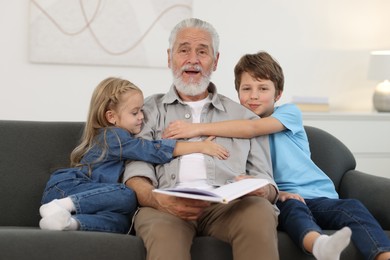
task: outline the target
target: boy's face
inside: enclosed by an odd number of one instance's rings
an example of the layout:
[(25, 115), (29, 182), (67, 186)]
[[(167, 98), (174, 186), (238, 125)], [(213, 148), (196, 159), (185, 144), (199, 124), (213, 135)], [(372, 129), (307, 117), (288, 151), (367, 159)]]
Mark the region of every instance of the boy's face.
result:
[(258, 115), (262, 117), (268, 117), (273, 113), (274, 109), (274, 105), (276, 101), (280, 99), (281, 93), (276, 96), (276, 90), (273, 82), (269, 80), (265, 80), (253, 78), (248, 72), (244, 72), (241, 76), (241, 82), (238, 93), (239, 99), (241, 104), (252, 111)]

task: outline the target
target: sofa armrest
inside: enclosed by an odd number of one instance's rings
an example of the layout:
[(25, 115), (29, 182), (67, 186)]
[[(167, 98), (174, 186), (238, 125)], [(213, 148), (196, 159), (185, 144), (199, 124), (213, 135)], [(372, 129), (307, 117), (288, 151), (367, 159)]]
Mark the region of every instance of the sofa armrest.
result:
[(381, 177), (368, 174), (355, 170), (351, 170), (346, 172), (341, 181), (339, 192), (340, 198), (354, 198), (360, 200), (368, 209), (381, 225), (383, 229), (388, 230), (390, 229), (390, 207), (388, 207), (388, 201), (390, 197), (390, 179), (388, 178)]

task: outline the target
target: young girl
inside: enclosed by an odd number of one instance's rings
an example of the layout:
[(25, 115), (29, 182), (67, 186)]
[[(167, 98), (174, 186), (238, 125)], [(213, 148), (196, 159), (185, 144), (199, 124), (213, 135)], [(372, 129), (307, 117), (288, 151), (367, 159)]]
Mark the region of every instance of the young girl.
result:
[(107, 78), (96, 87), (91, 100), (89, 113), (80, 145), (75, 148), (71, 154), (71, 168), (57, 170), (52, 175), (45, 188), (40, 209), (41, 219), (39, 224), (42, 229), (53, 230), (79, 230), (124, 233), (129, 231), (130, 218), (137, 208), (137, 203), (135, 193), (123, 184), (118, 183), (124, 170), (126, 160), (141, 160), (157, 164), (162, 164), (170, 161), (175, 156), (198, 152), (207, 154), (223, 159), (227, 158), (228, 152), (221, 146), (211, 141), (213, 137), (201, 142), (177, 142), (173, 140), (160, 140), (152, 141), (135, 138), (134, 135), (141, 131), (143, 116), (143, 95), (141, 90), (129, 81), (117, 78)]
[[(279, 100), (283, 92), (284, 78), (282, 68), (266, 51), (251, 55), (244, 55), (235, 67), (235, 86), (239, 97), (240, 103), (261, 117), (257, 120), (245, 120), (229, 121), (206, 124), (191, 124), (180, 121), (172, 123), (166, 130), (163, 136), (173, 138), (186, 138), (202, 135), (212, 135), (248, 138), (259, 135), (270, 134), (270, 144), (274, 177), (280, 191), (278, 205), (280, 210), (279, 221), (279, 229), (284, 230), (300, 248), (321, 260), (338, 260), (342, 251), (348, 246), (352, 232), (352, 241), (366, 259), (386, 260), (390, 259), (390, 241), (379, 224), (365, 207), (359, 201), (351, 199), (339, 199), (333, 183), (325, 173), (314, 164), (310, 157), (309, 143), (303, 125), (301, 113), (295, 105), (287, 104), (275, 107), (275, 102)], [(331, 236), (324, 235), (322, 229), (341, 229)]]

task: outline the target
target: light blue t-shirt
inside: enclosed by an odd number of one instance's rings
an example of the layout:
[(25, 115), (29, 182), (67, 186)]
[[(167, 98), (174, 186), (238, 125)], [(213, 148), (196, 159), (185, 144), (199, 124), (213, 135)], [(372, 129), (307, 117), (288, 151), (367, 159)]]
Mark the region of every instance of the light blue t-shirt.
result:
[(309, 145), (306, 133), (303, 126), (302, 117), (301, 113), (297, 106), (293, 104), (285, 104), (275, 108), (274, 112), (271, 116), (279, 120), (286, 128), (286, 130), (270, 135), (270, 147), (274, 176), (274, 178), (280, 190), (301, 195), (305, 199), (311, 199), (320, 197), (335, 198), (339, 198), (333, 183), (327, 175), (319, 168), (315, 164), (311, 159)]

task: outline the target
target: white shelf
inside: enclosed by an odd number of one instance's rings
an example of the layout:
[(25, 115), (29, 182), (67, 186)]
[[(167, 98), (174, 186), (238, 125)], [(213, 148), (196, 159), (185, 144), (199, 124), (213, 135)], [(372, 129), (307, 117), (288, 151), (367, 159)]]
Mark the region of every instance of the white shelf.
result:
[(341, 112), (327, 112), (315, 113), (303, 112), (303, 121), (304, 125), (314, 126), (329, 132), (341, 141), (351, 150), (355, 157), (357, 162), (356, 169), (365, 172), (376, 175), (390, 178), (390, 113), (381, 113), (373, 112), (369, 113)]
[(379, 120), (380, 121), (390, 121), (390, 113), (367, 112), (303, 112), (302, 115), (304, 120), (352, 120), (375, 121)]

